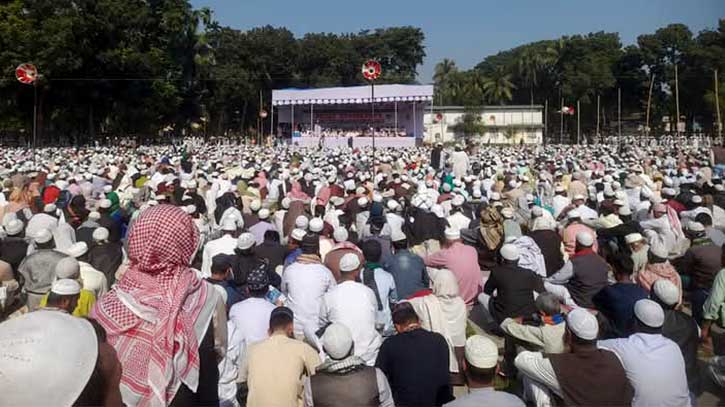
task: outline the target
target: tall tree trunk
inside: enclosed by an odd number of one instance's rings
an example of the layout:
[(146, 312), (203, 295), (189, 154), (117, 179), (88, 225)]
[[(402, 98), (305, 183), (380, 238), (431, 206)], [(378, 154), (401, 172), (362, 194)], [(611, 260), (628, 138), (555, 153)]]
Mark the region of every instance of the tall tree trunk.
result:
[[(246, 120), (248, 104), (248, 100), (245, 100), (244, 103), (242, 114), (240, 129), (242, 129), (246, 127)], [(244, 138), (244, 134), (240, 134), (241, 137)], [(242, 132), (243, 133), (243, 129)]]
[(93, 144), (95, 140), (95, 134), (94, 113), (94, 108), (93, 103), (89, 103), (88, 125), (88, 131), (89, 141), (92, 145)]

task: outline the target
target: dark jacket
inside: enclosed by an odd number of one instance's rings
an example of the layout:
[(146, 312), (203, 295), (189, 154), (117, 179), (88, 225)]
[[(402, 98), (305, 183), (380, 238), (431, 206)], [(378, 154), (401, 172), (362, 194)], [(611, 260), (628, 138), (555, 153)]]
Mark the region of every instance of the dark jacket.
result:
[(399, 298), (404, 299), (409, 297), (416, 292), (429, 287), (429, 277), (423, 259), (419, 256), (406, 249), (397, 252), (393, 255), (384, 263), (383, 268), (393, 276)]
[(444, 337), (439, 334), (419, 328), (392, 336), (382, 343), (376, 361), (376, 367), (380, 368), (388, 379), (396, 406), (439, 406), (453, 400), (452, 389), (449, 383), (449, 352), (447, 343)]
[(563, 267), (564, 263), (563, 255), (561, 249), (562, 240), (558, 233), (552, 230), (537, 230), (530, 233), (530, 237), (534, 240), (541, 251), (545, 262), (547, 277), (551, 276)]
[(102, 244), (92, 245), (88, 253), (88, 263), (92, 265), (95, 269), (103, 272), (107, 279), (109, 285), (112, 285), (115, 281), (115, 274), (122, 262), (123, 258), (121, 242), (110, 243), (110, 242)]
[(288, 252), (287, 248), (275, 242), (265, 240), (263, 243), (255, 247), (255, 255), (257, 258), (266, 260), (269, 264), (272, 270), (275, 270), (277, 266), (283, 265)]
[(573, 268), (573, 276), (566, 285), (575, 303), (581, 307), (590, 308), (594, 308), (593, 298), (600, 290), (608, 285), (607, 279), (609, 267), (605, 260), (591, 250), (587, 252), (580, 252), (572, 256), (571, 260)]
[(523, 317), (528, 317), (537, 311), (534, 301), (533, 292), (544, 292), (543, 282), (540, 277), (530, 270), (519, 267), (514, 264), (504, 264), (493, 269), (483, 289), (486, 294), (491, 295), (496, 289), (497, 295), (491, 299), (492, 303), (488, 308), (498, 325), (506, 318)]
[(367, 406), (371, 407), (380, 405), (376, 368), (367, 366), (361, 366), (351, 371), (343, 373), (331, 373), (318, 371), (314, 375), (310, 377), (310, 383), (312, 394), (313, 404), (318, 407), (335, 406), (358, 406), (363, 407)]
[(551, 354), (547, 355), (561, 387), (564, 405), (569, 406), (630, 406), (634, 392), (627, 378), (623, 367), (617, 356), (611, 351), (600, 349), (573, 353)]
[(691, 392), (698, 393), (700, 385), (697, 364), (697, 354), (699, 342), (699, 335), (697, 323), (692, 317), (677, 310), (667, 309), (665, 312), (665, 320), (662, 329), (662, 335), (676, 343), (681, 349), (685, 363), (688, 385)]
[(721, 261), (722, 253), (721, 249), (706, 238), (694, 240), (691, 247), (687, 250), (683, 257), (674, 262), (679, 274), (691, 275), (692, 279), (692, 289), (711, 289), (714, 279), (721, 267)]

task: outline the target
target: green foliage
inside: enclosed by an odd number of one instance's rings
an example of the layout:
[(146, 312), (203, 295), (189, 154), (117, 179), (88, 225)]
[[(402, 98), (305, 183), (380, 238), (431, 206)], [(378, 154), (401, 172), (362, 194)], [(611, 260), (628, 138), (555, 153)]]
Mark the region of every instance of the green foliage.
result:
[(481, 117), (480, 112), (473, 108), (466, 108), (464, 115), (460, 117), (458, 121), (452, 127), (454, 133), (463, 135), (465, 139), (475, 136), (479, 136), (483, 134), (486, 128)]
[(596, 102), (599, 95), (601, 126), (615, 125), (618, 91), (621, 87), (623, 118), (644, 117), (651, 75), (655, 76), (652, 100), (652, 124), (654, 128), (661, 126), (663, 116), (674, 116), (675, 109), (674, 92), (674, 64), (678, 66), (681, 114), (685, 115), (690, 126), (694, 118), (707, 129), (711, 129), (716, 115), (714, 105), (714, 70), (719, 69), (722, 85), (725, 74), (725, 19), (720, 19), (717, 30), (706, 30), (695, 35), (683, 24), (672, 24), (637, 38), (637, 44), (623, 47), (618, 34), (601, 32), (564, 37), (530, 43), (486, 57), (471, 70), (464, 71), (453, 69), (455, 62), (446, 59), (436, 66), (436, 103), (464, 106), (488, 104), (543, 104), (548, 100), (550, 114), (554, 114), (563, 98), (565, 105), (575, 106), (578, 100), (581, 105), (582, 131), (592, 133), (596, 124)]
[(359, 70), (365, 59), (374, 58), (382, 62), (384, 73), (380, 83), (413, 83), (425, 55), (422, 30), (412, 27), (395, 27), (350, 34), (310, 34), (298, 39), (287, 29), (267, 26), (241, 31), (218, 25), (209, 9), (194, 9), (187, 0), (13, 0), (0, 2), (0, 99), (0, 130), (30, 131), (33, 97), (33, 87), (19, 84), (14, 78), (14, 68), (21, 63), (33, 62), (42, 74), (38, 84), (40, 130), (73, 138), (79, 141), (94, 139), (96, 133), (156, 135), (160, 129), (170, 126), (178, 133), (205, 119), (208, 134), (237, 133), (255, 126), (261, 90), (265, 108), (269, 110), (271, 89), (288, 87), (345, 86), (365, 83)]

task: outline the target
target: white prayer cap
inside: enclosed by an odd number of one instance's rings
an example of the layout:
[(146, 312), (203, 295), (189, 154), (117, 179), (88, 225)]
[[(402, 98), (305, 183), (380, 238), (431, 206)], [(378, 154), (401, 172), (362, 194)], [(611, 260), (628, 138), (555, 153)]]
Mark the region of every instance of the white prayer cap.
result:
[(473, 335), (466, 340), (464, 353), (467, 363), (477, 368), (484, 369), (490, 369), (495, 367), (498, 362), (498, 349), (496, 344), (492, 340), (485, 336), (481, 335)]
[(350, 179), (347, 179), (343, 184), (344, 188), (349, 191), (355, 189), (355, 184), (354, 180)]
[(618, 206), (625, 206), (625, 202), (621, 199), (617, 199), (613, 201), (613, 205)]
[(667, 249), (664, 243), (659, 239), (656, 238), (650, 241), (650, 253), (659, 258), (663, 259), (667, 259), (669, 254)]
[(367, 205), (369, 201), (368, 201), (367, 197), (359, 197), (357, 201), (358, 206), (363, 207)]
[(258, 213), (258, 216), (260, 220), (264, 220), (270, 217), (270, 212), (268, 209), (264, 208), (262, 209), (260, 209)]
[(443, 218), (445, 217), (444, 210), (442, 206), (438, 204), (436, 204), (431, 207), (431, 212), (436, 216), (439, 218)]
[(517, 246), (510, 244), (505, 244), (500, 248), (500, 253), (503, 258), (509, 261), (513, 261), (518, 260), (520, 256), (520, 252)]
[(694, 232), (704, 232), (705, 230), (704, 226), (702, 223), (696, 222), (689, 222), (687, 225), (687, 230)]
[(627, 244), (631, 244), (644, 240), (644, 237), (639, 233), (634, 232), (636, 233), (631, 233), (625, 236), (625, 241)]
[(629, 206), (625, 205), (626, 206), (621, 206), (618, 211), (618, 214), (622, 216), (628, 216), (632, 214), (631, 210), (630, 210)]
[(450, 192), (451, 190), (451, 185), (447, 183), (444, 183), (442, 186), (443, 191), (446, 192)]
[(344, 198), (338, 196), (334, 196), (330, 198), (330, 202), (332, 205), (336, 207), (344, 204), (345, 201)]
[(634, 306), (634, 313), (637, 319), (646, 326), (653, 328), (659, 328), (663, 325), (665, 316), (663, 310), (659, 304), (649, 299), (641, 299), (636, 302)]
[(715, 190), (720, 192), (725, 191), (725, 185), (721, 184), (717, 184), (714, 186)]
[(496, 192), (493, 192), (491, 195), (491, 200), (493, 201), (497, 201), (501, 199), (501, 197), (500, 193)]
[(482, 197), (482, 193), (481, 193), (480, 189), (474, 189), (472, 194), (474, 198), (480, 198)]
[[(111, 207), (112, 203), (109, 199), (102, 199), (101, 201), (100, 199), (99, 206), (100, 208), (107, 209)], [(157, 198), (158, 199), (159, 199), (158, 195)]]
[(53, 238), (53, 236), (51, 232), (46, 228), (42, 228), (44, 229), (39, 230), (33, 238), (36, 243), (43, 244), (50, 242)]
[(513, 208), (507, 207), (501, 210), (501, 214), (505, 219), (509, 219), (513, 218), (514, 214)]
[(57, 263), (54, 270), (56, 278), (61, 279), (77, 279), (80, 275), (80, 264), (75, 258), (71, 257), (64, 257)]
[(91, 211), (88, 216), (88, 219), (91, 220), (95, 221), (99, 220), (101, 216), (99, 212), (97, 211)]
[(675, 189), (671, 188), (663, 188), (662, 191), (663, 194), (669, 196), (676, 196), (676, 192)]
[(581, 213), (578, 210), (574, 209), (572, 210), (570, 210), (567, 214), (567, 219), (576, 219), (581, 217)]
[(333, 235), (335, 242), (340, 243), (341, 243), (348, 240), (348, 234), (347, 230), (343, 227), (339, 227), (334, 230)]
[(388, 201), (386, 205), (389, 210), (393, 211), (397, 209), (400, 206), (398, 202), (392, 199)]
[(187, 182), (187, 188), (190, 189), (196, 189), (198, 185), (196, 181), (195, 180), (191, 180)]
[(565, 189), (563, 185), (557, 185), (554, 190), (558, 193), (565, 192)]
[[(343, 359), (350, 354), (354, 344), (351, 332), (345, 325), (338, 323), (333, 323), (327, 327), (321, 339), (322, 339), (323, 348), (326, 354), (335, 360), (339, 360)], [(353, 255), (356, 259), (358, 258)]]
[(55, 294), (64, 296), (71, 295), (76, 295), (80, 294), (81, 286), (79, 282), (74, 279), (65, 278), (54, 281), (51, 287), (51, 292)]
[(691, 199), (692, 203), (699, 204), (703, 202), (703, 201), (702, 197), (698, 195), (693, 195)]
[(237, 229), (237, 225), (234, 219), (225, 219), (222, 224), (221, 230), (225, 231), (236, 231)]
[(250, 206), (251, 210), (256, 212), (256, 211), (260, 210), (262, 204), (260, 200), (256, 199), (258, 200), (253, 200), (250, 204)]
[(183, 207), (184, 212), (190, 215), (194, 214), (197, 210), (196, 206), (192, 204)]
[(307, 230), (309, 224), (309, 220), (303, 215), (301, 215), (296, 218), (295, 223), (296, 228), (300, 229)]
[(381, 203), (383, 201), (383, 197), (380, 193), (376, 192), (374, 192), (372, 198), (373, 202)]
[(535, 217), (539, 217), (543, 216), (543, 210), (542, 208), (538, 206), (534, 206), (531, 211), (532, 211), (532, 215)]
[(392, 231), (391, 236), (391, 241), (394, 242), (398, 242), (407, 239), (407, 236), (402, 231), (400, 228), (396, 228)]
[(350, 253), (346, 253), (340, 260), (339, 267), (342, 272), (350, 272), (356, 270), (360, 267), (360, 262), (359, 258), (356, 254)]
[(455, 195), (452, 200), (452, 205), (456, 207), (462, 206), (465, 202), (465, 198), (461, 195)]
[(104, 193), (109, 193), (113, 191), (113, 189), (111, 185), (105, 185), (103, 188)]
[(48, 204), (47, 203), (44, 207), (44, 212), (47, 213), (52, 213), (56, 211), (57, 209), (56, 205), (52, 203)]
[(575, 201), (580, 200), (586, 200), (586, 198), (585, 196), (581, 194), (578, 194), (573, 197), (574, 202)]
[(459, 229), (455, 228), (446, 228), (445, 233), (445, 235), (446, 239), (451, 240), (455, 240), (460, 239), (461, 235)]
[(591, 247), (594, 243), (594, 238), (593, 234), (589, 232), (584, 231), (576, 234), (576, 242), (580, 245), (586, 247)]
[(596, 317), (584, 308), (575, 308), (567, 314), (567, 325), (570, 331), (577, 337), (584, 340), (589, 340), (589, 341), (597, 339), (599, 328)]
[(291, 199), (288, 197), (286, 197), (282, 199), (281, 204), (284, 209), (289, 209), (290, 203), (291, 205)]
[(301, 242), (304, 238), (306, 235), (306, 231), (302, 229), (296, 228), (291, 232), (290, 237), (294, 240)]
[(4, 228), (5, 228), (6, 233), (10, 236), (18, 235), (22, 232), (24, 225), (22, 221), (18, 219), (14, 219), (7, 222), (7, 223)]
[[(3, 378), (0, 382), (0, 390), (3, 405), (14, 406), (47, 405), (68, 406), (73, 405), (86, 386), (95, 368), (98, 354), (98, 340), (95, 332), (89, 321), (59, 312), (31, 312), (3, 323), (0, 327), (0, 343), (3, 343), (3, 354), (11, 358), (13, 363), (5, 363), (2, 370)], [(44, 375), (53, 380), (37, 380)]]
[(356, 194), (364, 194), (366, 191), (364, 187), (360, 186), (355, 189)]
[(86, 242), (80, 241), (82, 242), (77, 242), (73, 244), (65, 250), (66, 254), (75, 258), (80, 257), (87, 253), (88, 247)]
[(254, 235), (248, 232), (245, 232), (240, 235), (237, 240), (237, 248), (244, 250), (248, 249), (254, 246), (256, 242)]
[(110, 235), (109, 230), (104, 227), (99, 227), (94, 230), (92, 236), (93, 240), (97, 242), (103, 241), (107, 241)]
[(321, 218), (317, 217), (315, 217), (309, 221), (309, 229), (311, 232), (318, 233), (322, 231), (324, 227), (324, 222)]
[(665, 305), (672, 306), (678, 303), (680, 294), (677, 286), (670, 281), (666, 279), (659, 279), (654, 283), (653, 288), (654, 293)]

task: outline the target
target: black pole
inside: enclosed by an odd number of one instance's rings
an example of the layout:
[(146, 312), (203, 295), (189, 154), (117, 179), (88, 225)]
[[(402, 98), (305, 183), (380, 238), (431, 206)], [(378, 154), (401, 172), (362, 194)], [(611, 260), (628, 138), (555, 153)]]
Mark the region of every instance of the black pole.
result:
[(34, 94), (34, 98), (33, 121), (33, 139), (32, 144), (34, 149), (37, 145), (37, 79), (33, 82)]
[(374, 180), (376, 175), (376, 168), (375, 164), (376, 152), (375, 136), (374, 119), (375, 110), (374, 99), (374, 79), (371, 82), (371, 114), (372, 112), (371, 118), (372, 138), (373, 156), (372, 160), (373, 170), (373, 174)]

